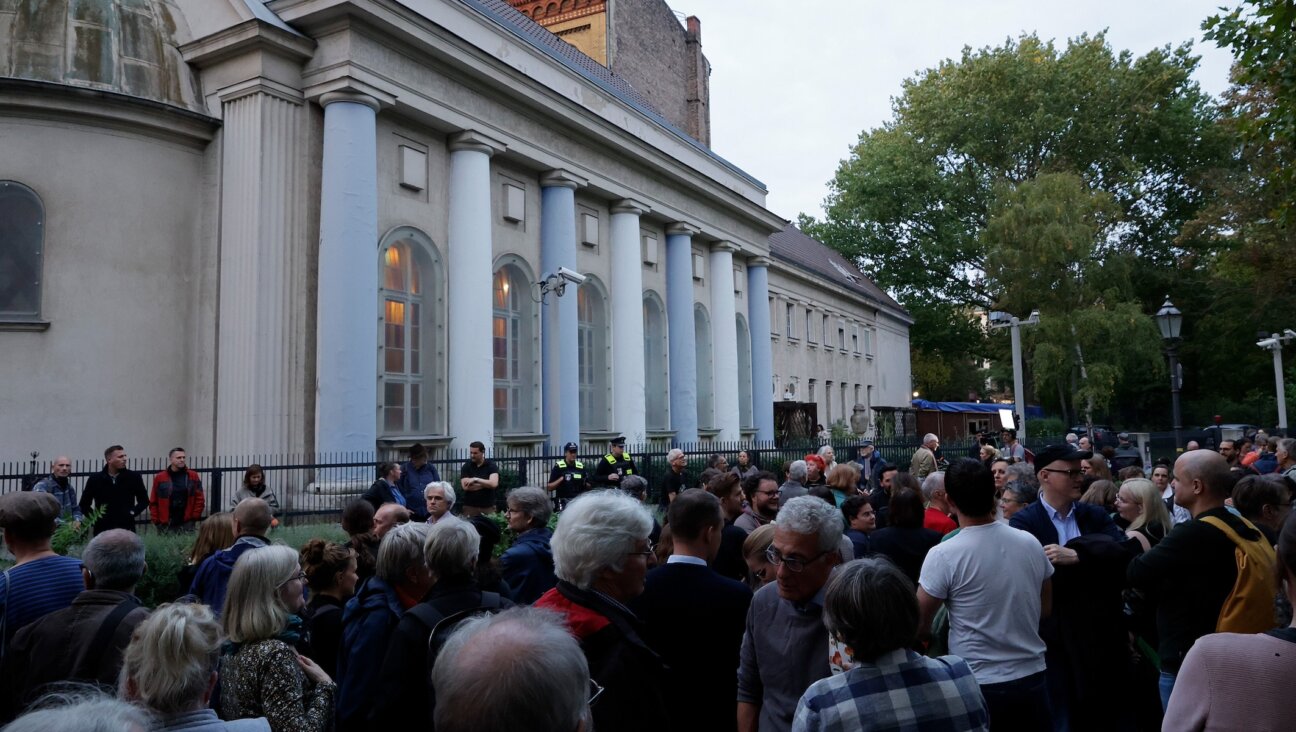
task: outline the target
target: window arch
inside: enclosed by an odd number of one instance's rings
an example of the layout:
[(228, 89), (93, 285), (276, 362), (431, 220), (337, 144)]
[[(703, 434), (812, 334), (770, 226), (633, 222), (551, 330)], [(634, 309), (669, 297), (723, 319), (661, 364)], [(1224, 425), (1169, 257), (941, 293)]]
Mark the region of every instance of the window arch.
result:
[(497, 265), (493, 281), (493, 311), (492, 334), (494, 365), (493, 404), (496, 434), (529, 433), (535, 430), (535, 399), (537, 388), (536, 380), (539, 369), (535, 361), (536, 306), (531, 296), (531, 278), (520, 259), (511, 256)]
[(381, 403), (378, 434), (388, 437), (445, 433), (445, 286), (439, 254), (426, 233), (411, 227), (399, 227), (385, 236), (380, 246), (379, 316), (381, 325), (379, 371)]
[(714, 429), (714, 383), (711, 327), (708, 313), (703, 305), (695, 304), (696, 379), (697, 395), (697, 421), (700, 429)]
[(647, 429), (664, 430), (670, 429), (669, 408), (669, 399), (663, 397), (668, 394), (668, 370), (666, 316), (661, 298), (654, 292), (648, 290), (643, 297), (646, 424)]
[(0, 321), (40, 321), (41, 302), (44, 224), (44, 209), (40, 197), (31, 189), (17, 181), (0, 181)]
[(609, 339), (607, 299), (602, 286), (593, 275), (586, 275), (587, 279), (577, 290), (578, 335), (579, 411), (581, 428), (585, 431), (602, 431), (608, 429), (608, 365)]
[(752, 370), (750, 337), (746, 321), (739, 313), (736, 317), (738, 384), (740, 427), (745, 428), (754, 427), (752, 396)]

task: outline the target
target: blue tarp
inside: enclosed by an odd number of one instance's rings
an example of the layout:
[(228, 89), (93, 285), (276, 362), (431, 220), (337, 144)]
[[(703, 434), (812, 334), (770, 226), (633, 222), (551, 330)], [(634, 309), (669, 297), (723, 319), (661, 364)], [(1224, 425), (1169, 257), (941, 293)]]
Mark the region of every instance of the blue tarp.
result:
[[(1000, 409), (1014, 410), (1014, 406), (1010, 404), (967, 402), (935, 402), (919, 399), (912, 400), (912, 406), (917, 409), (930, 410), (951, 413), (984, 413), (997, 414)], [(1045, 416), (1042, 407), (1026, 405), (1026, 417), (1039, 419)]]

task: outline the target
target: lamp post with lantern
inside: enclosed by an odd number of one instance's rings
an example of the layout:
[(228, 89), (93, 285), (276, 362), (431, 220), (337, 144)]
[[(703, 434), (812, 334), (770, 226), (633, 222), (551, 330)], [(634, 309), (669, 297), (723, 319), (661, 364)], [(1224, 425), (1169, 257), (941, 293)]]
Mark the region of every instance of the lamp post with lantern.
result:
[(1164, 342), (1169, 362), (1174, 432), (1176, 452), (1182, 452), (1180, 401), (1180, 377), (1177, 356), (1177, 348), (1181, 340), (1181, 334), (1183, 315), (1172, 303), (1167, 295), (1164, 303), (1154, 317)]

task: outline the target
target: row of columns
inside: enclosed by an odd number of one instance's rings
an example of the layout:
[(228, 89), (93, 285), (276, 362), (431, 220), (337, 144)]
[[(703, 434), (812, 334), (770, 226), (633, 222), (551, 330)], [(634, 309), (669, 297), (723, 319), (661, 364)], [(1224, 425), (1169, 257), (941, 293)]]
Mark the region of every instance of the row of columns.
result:
[[(372, 449), (378, 437), (374, 410), (378, 400), (373, 352), (356, 344), (379, 343), (374, 288), (378, 280), (378, 257), (372, 246), (378, 234), (377, 203), (376, 99), (359, 93), (342, 92), (323, 95), (324, 121), (317, 340), (316, 449), (322, 453)], [(448, 266), (449, 422), (455, 448), (478, 439), (490, 446), (494, 439), (492, 319), (493, 268), (490, 157), (505, 149), (505, 144), (473, 130), (449, 137)], [(612, 399), (615, 426), (634, 443), (646, 440), (646, 400), (663, 396), (645, 394), (640, 218), (649, 208), (641, 202), (625, 198), (611, 206), (611, 249)], [(698, 441), (696, 350), (691, 242), (698, 228), (677, 222), (666, 229), (666, 275), (671, 421), (678, 443)], [(547, 296), (542, 307), (542, 400), (544, 428), (552, 443), (580, 442), (577, 296), (573, 287), (562, 297)], [(736, 320), (732, 242), (713, 244), (710, 257), (716, 426), (723, 441), (740, 440)], [(575, 190), (587, 181), (567, 171), (554, 170), (541, 177), (541, 270), (577, 269)], [(757, 257), (748, 263), (754, 413), (759, 440), (773, 440), (768, 294), (767, 259)]]

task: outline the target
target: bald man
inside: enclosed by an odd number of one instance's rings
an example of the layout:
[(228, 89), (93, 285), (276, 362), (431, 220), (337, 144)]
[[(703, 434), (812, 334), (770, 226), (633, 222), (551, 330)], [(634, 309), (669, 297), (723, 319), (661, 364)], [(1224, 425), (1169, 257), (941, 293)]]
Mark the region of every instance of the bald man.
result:
[[(1267, 566), (1247, 568), (1272, 576), (1277, 555), (1258, 529), (1224, 507), (1236, 481), (1226, 457), (1213, 451), (1197, 450), (1182, 454), (1174, 463), (1174, 501), (1192, 514), (1192, 520), (1177, 525), (1160, 543), (1130, 563), (1127, 582), (1155, 602), (1161, 662), (1160, 692), (1164, 710), (1183, 659), (1198, 638), (1215, 632), (1222, 606), (1238, 580), (1234, 541), (1217, 525), (1222, 523), (1269, 560)], [(1273, 597), (1256, 598), (1257, 607), (1247, 609), (1245, 614), (1269, 618), (1267, 625), (1244, 632), (1262, 632), (1271, 628)]]
[(233, 523), (236, 539), (231, 547), (218, 551), (202, 562), (189, 589), (189, 594), (195, 596), (210, 607), (217, 616), (221, 612), (230, 576), (238, 558), (252, 549), (266, 546), (270, 543), (266, 536), (273, 520), (272, 509), (264, 499), (250, 498), (240, 502), (233, 511)]
[(59, 500), (61, 507), (61, 514), (57, 521), (59, 525), (71, 520), (79, 528), (83, 515), (78, 503), (76, 488), (71, 484), (70, 477), (72, 466), (70, 459), (66, 456), (57, 456), (51, 465), (51, 474), (38, 482), (33, 486), (32, 490), (47, 493)]
[(411, 512), (399, 504), (393, 502), (382, 504), (375, 513), (373, 533), (380, 541), (393, 527), (409, 522), (411, 518)]

